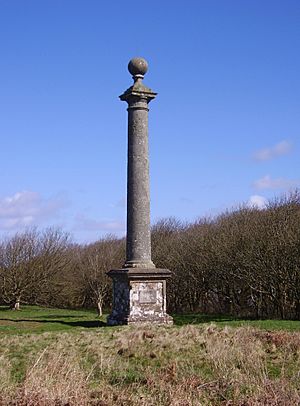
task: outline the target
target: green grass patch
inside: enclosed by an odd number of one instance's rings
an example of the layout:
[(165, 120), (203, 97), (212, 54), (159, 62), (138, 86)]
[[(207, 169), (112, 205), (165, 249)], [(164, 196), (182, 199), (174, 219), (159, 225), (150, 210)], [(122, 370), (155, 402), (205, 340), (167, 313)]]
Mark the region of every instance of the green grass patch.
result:
[(234, 327), (241, 327), (246, 326), (273, 331), (277, 330), (294, 331), (300, 331), (300, 321), (296, 320), (271, 320), (273, 319), (258, 320), (243, 318), (238, 318), (233, 316), (225, 315), (216, 315), (194, 314), (176, 314), (171, 316), (173, 316), (175, 325), (181, 326), (189, 324), (197, 325), (202, 324), (209, 323), (213, 323), (221, 327), (227, 326)]
[(8, 309), (8, 308), (0, 305), (0, 335), (5, 334), (25, 334), (76, 330), (95, 329), (105, 325), (105, 318), (99, 318), (96, 313), (96, 311), (90, 310), (76, 310), (49, 308), (34, 306), (23, 306), (21, 310), (17, 311)]

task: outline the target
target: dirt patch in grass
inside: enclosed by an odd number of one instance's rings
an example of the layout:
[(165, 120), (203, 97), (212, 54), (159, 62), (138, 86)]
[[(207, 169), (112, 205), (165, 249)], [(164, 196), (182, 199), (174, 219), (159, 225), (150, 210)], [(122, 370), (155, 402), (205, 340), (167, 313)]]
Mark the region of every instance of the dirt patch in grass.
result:
[(39, 324), (33, 321), (28, 321), (10, 320), (0, 320), (0, 330), (2, 326), (3, 327), (12, 327), (16, 329), (30, 329), (39, 328)]

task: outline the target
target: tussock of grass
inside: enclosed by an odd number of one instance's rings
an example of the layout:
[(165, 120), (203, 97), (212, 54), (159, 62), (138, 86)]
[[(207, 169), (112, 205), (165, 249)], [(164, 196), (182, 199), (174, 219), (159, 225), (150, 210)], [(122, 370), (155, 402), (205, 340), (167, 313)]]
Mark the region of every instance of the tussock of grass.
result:
[[(213, 325), (199, 327), (187, 325), (179, 328), (157, 327), (128, 327), (105, 329), (90, 332), (82, 331), (76, 334), (65, 333), (13, 336), (3, 337), (0, 341), (0, 405), (71, 405), (140, 405), (170, 405), (174, 406), (193, 405), (295, 405), (300, 403), (300, 386), (299, 382), (300, 360), (300, 333), (276, 332), (268, 332), (244, 327), (236, 329), (228, 327), (221, 329)], [(18, 362), (18, 354), (26, 354), (26, 359), (20, 366)]]

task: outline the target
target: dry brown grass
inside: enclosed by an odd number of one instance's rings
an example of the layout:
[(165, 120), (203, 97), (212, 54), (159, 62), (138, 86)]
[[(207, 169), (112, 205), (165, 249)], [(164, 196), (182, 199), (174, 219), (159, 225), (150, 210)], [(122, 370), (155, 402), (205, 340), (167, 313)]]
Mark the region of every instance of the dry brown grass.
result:
[(266, 405), (300, 405), (300, 333), (267, 332), (245, 328), (221, 328), (211, 325), (206, 327), (186, 326), (179, 328), (152, 327), (101, 329), (97, 332), (65, 333), (7, 337), (0, 339), (0, 405), (26, 405), (47, 406), (100, 405), (104, 406), (117, 405), (154, 405), (184, 406), (193, 405), (238, 405), (243, 406)]

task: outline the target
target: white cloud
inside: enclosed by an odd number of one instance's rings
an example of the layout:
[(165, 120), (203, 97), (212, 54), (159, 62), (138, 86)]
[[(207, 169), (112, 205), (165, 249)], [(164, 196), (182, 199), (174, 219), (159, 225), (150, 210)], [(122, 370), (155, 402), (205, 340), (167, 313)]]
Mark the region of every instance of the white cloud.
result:
[(23, 191), (15, 193), (13, 196), (8, 196), (0, 199), (0, 229), (5, 230), (11, 230), (31, 226), (38, 225), (43, 222), (58, 215), (61, 209), (66, 206), (66, 201), (64, 197), (60, 195), (47, 199), (42, 197), (39, 193), (30, 191)]
[(289, 142), (285, 140), (284, 140), (271, 147), (262, 149), (255, 152), (254, 155), (254, 159), (258, 161), (265, 161), (270, 160), (279, 156), (285, 155), (289, 153), (290, 152), (292, 148), (292, 144)]
[(268, 189), (287, 189), (295, 187), (299, 185), (300, 184), (300, 180), (292, 179), (278, 178), (272, 179), (270, 175), (267, 175), (257, 180), (253, 183), (254, 188), (259, 190)]
[(264, 209), (265, 208), (267, 204), (267, 200), (265, 197), (258, 195), (252, 195), (249, 200), (248, 202), (248, 206), (251, 207), (260, 209)]

